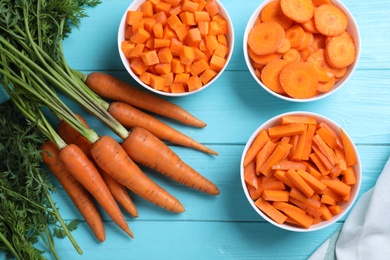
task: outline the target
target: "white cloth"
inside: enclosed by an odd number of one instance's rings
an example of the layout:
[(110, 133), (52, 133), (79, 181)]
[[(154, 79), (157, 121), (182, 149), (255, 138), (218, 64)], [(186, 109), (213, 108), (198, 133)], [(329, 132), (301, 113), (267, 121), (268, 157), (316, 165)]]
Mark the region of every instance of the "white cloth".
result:
[(326, 259), (351, 260), (377, 260), (390, 259), (390, 167), (390, 157), (385, 166), (374, 187), (361, 196), (354, 206), (341, 229), (336, 232), (315, 251), (309, 259), (312, 260)]

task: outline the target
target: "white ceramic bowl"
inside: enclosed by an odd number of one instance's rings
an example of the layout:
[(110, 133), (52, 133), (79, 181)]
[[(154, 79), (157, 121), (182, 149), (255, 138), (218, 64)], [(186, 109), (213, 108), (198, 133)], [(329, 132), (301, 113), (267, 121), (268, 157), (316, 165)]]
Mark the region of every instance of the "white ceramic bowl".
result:
[(125, 29), (125, 24), (127, 11), (132, 10), (137, 10), (140, 6), (146, 0), (135, 0), (133, 1), (128, 1), (131, 3), (125, 11), (120, 22), (118, 33), (118, 38), (117, 40), (118, 48), (121, 60), (125, 68), (132, 77), (142, 86), (147, 89), (151, 91), (165, 96), (176, 97), (185, 96), (197, 93), (207, 88), (215, 82), (222, 74), (228, 65), (232, 55), (234, 47), (234, 31), (232, 21), (227, 11), (223, 5), (217, 0), (217, 2), (220, 8), (220, 13), (228, 22), (229, 32), (226, 36), (229, 48), (229, 52), (226, 58), (226, 62), (224, 66), (213, 79), (203, 86), (195, 91), (179, 93), (170, 93), (158, 90), (155, 89), (141, 81), (138, 76), (134, 73), (130, 67), (127, 59), (121, 50), (121, 43), (124, 39)]
[(273, 126), (280, 124), (280, 119), (282, 116), (289, 115), (312, 116), (317, 119), (317, 123), (324, 122), (331, 126), (334, 131), (340, 135), (340, 126), (330, 119), (315, 113), (299, 111), (294, 112), (290, 112), (278, 115), (270, 119), (261, 125), (251, 136), (247, 142), (245, 147), (243, 151), (240, 166), (240, 176), (243, 190), (248, 201), (252, 207), (259, 215), (270, 223), (280, 228), (291, 231), (300, 232), (306, 232), (319, 230), (327, 227), (331, 225), (341, 219), (351, 208), (356, 200), (360, 189), (362, 176), (362, 171), (360, 158), (356, 147), (349, 136), (348, 137), (350, 141), (353, 145), (353, 148), (357, 157), (358, 163), (353, 166), (355, 172), (357, 183), (352, 186), (351, 193), (349, 201), (339, 205), (343, 208), (343, 211), (337, 215), (334, 215), (330, 220), (322, 221), (316, 224), (314, 224), (308, 229), (299, 227), (295, 225), (291, 225), (287, 223), (279, 224), (274, 221), (263, 212), (256, 206), (254, 201), (251, 197), (248, 191), (246, 183), (244, 179), (244, 169), (243, 165), (245, 156), (248, 150), (255, 138), (262, 129), (267, 129)]
[(318, 95), (311, 98), (304, 99), (300, 99), (292, 98), (288, 96), (277, 93), (271, 90), (262, 83), (260, 79), (256, 76), (254, 67), (251, 64), (250, 58), (248, 54), (248, 44), (247, 46), (248, 35), (251, 29), (254, 25), (256, 20), (264, 7), (274, 0), (265, 0), (258, 7), (254, 12), (247, 23), (243, 39), (243, 47), (244, 57), (248, 68), (251, 74), (258, 84), (265, 90), (269, 93), (275, 96), (284, 100), (295, 102), (306, 102), (315, 101), (326, 97), (334, 93), (342, 87), (349, 80), (356, 68), (360, 57), (361, 47), (361, 40), (359, 31), (358, 26), (355, 19), (352, 14), (348, 9), (341, 1), (337, 0), (332, 0), (333, 4), (341, 9), (347, 15), (348, 19), (348, 25), (347, 30), (349, 34), (353, 37), (355, 45), (356, 51), (356, 58), (353, 64), (350, 65), (344, 77), (336, 83), (334, 87), (329, 91)]

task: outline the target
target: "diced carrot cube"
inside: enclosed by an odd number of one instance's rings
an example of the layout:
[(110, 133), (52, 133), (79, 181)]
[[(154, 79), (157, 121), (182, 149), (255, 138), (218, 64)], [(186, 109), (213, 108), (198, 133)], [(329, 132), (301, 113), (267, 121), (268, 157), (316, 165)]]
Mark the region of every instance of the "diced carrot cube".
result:
[(182, 4), (182, 8), (184, 11), (188, 11), (193, 13), (197, 10), (198, 6), (198, 3), (194, 2), (190, 0), (184, 0)]
[(177, 58), (173, 58), (171, 62), (171, 66), (173, 74), (174, 73), (183, 73), (185, 69), (184, 66), (184, 64), (180, 61), (181, 60)]
[(169, 47), (171, 42), (169, 39), (154, 39), (154, 48), (152, 49), (158, 49), (162, 48)]
[(215, 71), (209, 68), (210, 69), (205, 70), (200, 76), (200, 78), (202, 82), (204, 85), (211, 81), (218, 73)]
[(197, 76), (191, 76), (187, 81), (188, 91), (194, 91), (201, 88), (203, 85), (200, 78)]
[(121, 49), (126, 58), (130, 58), (131, 57), (131, 53), (135, 47), (135, 44), (130, 41), (122, 41), (121, 44)]
[(169, 14), (170, 8), (171, 10), (171, 5), (169, 3), (165, 2), (161, 2), (157, 4), (156, 3), (155, 10), (157, 12), (158, 12), (162, 11), (166, 13), (167, 14)]
[(192, 75), (197, 76), (199, 75), (207, 69), (209, 68), (209, 65), (207, 61), (203, 59), (200, 59), (192, 64), (190, 72)]
[(183, 23), (188, 26), (192, 26), (196, 25), (195, 16), (195, 14), (191, 12), (183, 12), (179, 14), (179, 16), (182, 22)]
[(186, 83), (190, 76), (188, 73), (177, 73), (174, 78), (174, 83), (179, 83), (186, 84)]
[(156, 63), (155, 69), (158, 74), (162, 75), (166, 75), (170, 73), (171, 71), (171, 64), (169, 63), (158, 63), (157, 65)]
[(163, 48), (159, 49), (157, 54), (158, 54), (159, 61), (162, 63), (170, 63), (172, 61), (173, 57), (172, 53), (170, 49), (171, 48), (165, 47), (167, 48)]
[(185, 39), (187, 35), (188, 31), (187, 26), (185, 24), (181, 24), (181, 26), (179, 28), (175, 29), (176, 34), (180, 41), (183, 42), (184, 42)]
[(186, 92), (185, 84), (179, 83), (174, 83), (171, 85), (171, 89), (172, 93), (182, 93)]
[(209, 0), (206, 5), (205, 8), (206, 10), (210, 15), (212, 17), (214, 16), (221, 11), (220, 10), (218, 3), (214, 0)]
[(212, 52), (216, 50), (219, 44), (216, 36), (210, 34), (206, 36), (205, 41), (207, 49), (211, 51)]
[(132, 70), (136, 75), (140, 75), (144, 73), (144, 72), (148, 70), (148, 66), (146, 65), (145, 64), (141, 58), (132, 58), (130, 61), (130, 67)]
[(132, 25), (138, 22), (140, 22), (144, 12), (140, 11), (129, 10), (127, 13), (126, 18), (126, 22), (128, 25)]
[(135, 43), (145, 43), (150, 37), (150, 33), (144, 29), (143, 28), (139, 28), (131, 35), (130, 40)]
[(210, 63), (210, 68), (216, 71), (220, 71), (222, 70), (226, 63), (226, 59), (214, 54), (211, 58)]
[(142, 11), (143, 17), (152, 17), (154, 13), (153, 6), (151, 2), (149, 1), (145, 1), (145, 2), (141, 4), (140, 9), (141, 13)]
[(193, 47), (198, 47), (200, 42), (202, 38), (200, 32), (198, 28), (193, 28), (189, 30), (188, 29), (188, 33), (186, 37), (186, 41), (188, 46)]
[(154, 36), (154, 37), (158, 39), (162, 39), (164, 35), (164, 31), (163, 27), (161, 23), (155, 23), (152, 28)]
[(195, 58), (195, 54), (194, 49), (193, 47), (188, 47), (190, 46), (183, 45), (182, 50), (180, 54), (180, 58), (181, 62), (185, 65), (191, 65), (193, 62)]
[(156, 12), (153, 16), (154, 19), (156, 23), (161, 23), (164, 27), (167, 23), (167, 16), (165, 12), (161, 11), (160, 12)]
[(166, 84), (166, 83), (163, 77), (155, 75), (152, 75), (150, 81), (150, 86), (157, 90), (163, 90), (165, 88)]
[(210, 16), (207, 11), (196, 11), (195, 14), (195, 20), (197, 23), (202, 22), (210, 22), (211, 20)]
[(176, 30), (180, 28), (183, 24), (177, 15), (170, 15), (167, 20), (167, 24), (169, 25), (171, 29)]
[(149, 51), (143, 52), (141, 55), (142, 60), (144, 61), (145, 65), (150, 66), (159, 63), (158, 55), (157, 54), (156, 50), (151, 50)]

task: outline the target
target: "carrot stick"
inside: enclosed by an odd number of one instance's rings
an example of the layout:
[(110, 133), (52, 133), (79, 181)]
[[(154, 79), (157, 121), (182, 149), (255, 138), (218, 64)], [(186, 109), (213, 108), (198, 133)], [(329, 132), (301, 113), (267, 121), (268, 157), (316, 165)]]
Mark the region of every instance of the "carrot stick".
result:
[(179, 106), (145, 91), (143, 91), (131, 86), (125, 82), (118, 79), (110, 75), (98, 72), (90, 73), (85, 80), (88, 87), (92, 89), (94, 92), (103, 97), (118, 101), (125, 102), (139, 108), (174, 119), (186, 124), (198, 127), (205, 127), (206, 124), (189, 113)]
[[(138, 217), (138, 213), (136, 208), (125, 186), (124, 186), (109, 176), (98, 166), (96, 166), (107, 185), (114, 198), (127, 212), (135, 217)], [(81, 135), (72, 127), (65, 121), (61, 121), (58, 126), (58, 132), (65, 142), (69, 144), (76, 144), (88, 157), (93, 162), (93, 158), (91, 152), (92, 143), (88, 141), (85, 137)], [(80, 115), (76, 115), (85, 126), (89, 128), (87, 123)]]
[(281, 211), (296, 221), (302, 226), (306, 228), (308, 228), (312, 225), (313, 219), (304, 213), (306, 212), (294, 205), (284, 202), (275, 201), (272, 205), (277, 209)]
[(289, 192), (286, 190), (264, 190), (262, 195), (263, 199), (264, 199), (268, 201), (281, 201), (288, 202), (289, 200)]
[(133, 235), (127, 224), (121, 211), (107, 186), (101, 176), (98, 170), (95, 166), (92, 161), (90, 161), (83, 151), (77, 146), (73, 144), (69, 144), (60, 151), (60, 157), (73, 177), (77, 180), (87, 189), (116, 224), (130, 236), (133, 237)]
[(181, 160), (179, 156), (175, 153), (163, 142), (147, 130), (139, 127), (134, 127), (129, 133), (128, 137), (123, 141), (122, 146), (133, 160), (157, 171), (184, 185), (201, 191), (211, 195), (218, 195), (220, 192), (218, 188), (214, 184)]
[(143, 128), (149, 131), (159, 138), (173, 143), (188, 147), (202, 151), (214, 155), (218, 155), (218, 153), (197, 142), (193, 139), (187, 136), (173, 128), (161, 121), (148, 114), (143, 112), (132, 106), (123, 102), (112, 102), (109, 107), (108, 112), (124, 126), (130, 128), (138, 126)]
[(345, 153), (345, 158), (347, 166), (351, 166), (357, 164), (357, 157), (354, 151), (353, 146), (348, 137), (345, 131), (341, 128), (340, 127), (341, 138), (342, 136), (342, 141)]
[(286, 173), (286, 175), (294, 185), (294, 186), (307, 196), (309, 198), (313, 195), (315, 191), (314, 190), (296, 171), (292, 170), (288, 170)]
[(105, 241), (106, 236), (104, 227), (102, 219), (90, 193), (84, 188), (84, 186), (73, 177), (66, 168), (65, 164), (61, 160), (59, 155), (60, 151), (58, 147), (51, 141), (46, 141), (41, 147), (42, 153), (41, 153), (43, 161), (49, 168), (52, 173), (58, 180), (73, 202), (76, 207), (84, 218), (84, 219), (94, 233), (97, 239), (102, 242)]
[(175, 198), (162, 188), (145, 175), (129, 156), (120, 144), (110, 136), (102, 136), (99, 140), (92, 145), (91, 153), (97, 164), (108, 174), (137, 195), (167, 210), (177, 213), (184, 212), (184, 209), (181, 203)]
[(271, 204), (262, 198), (260, 198), (255, 201), (255, 205), (260, 209), (268, 216), (272, 219), (277, 223), (280, 224), (284, 223), (287, 218), (284, 214), (279, 211)]
[(244, 167), (248, 165), (254, 159), (258, 153), (263, 147), (267, 142), (269, 139), (269, 137), (267, 131), (264, 129), (262, 129), (256, 137), (251, 145), (248, 150), (245, 156), (244, 161)]

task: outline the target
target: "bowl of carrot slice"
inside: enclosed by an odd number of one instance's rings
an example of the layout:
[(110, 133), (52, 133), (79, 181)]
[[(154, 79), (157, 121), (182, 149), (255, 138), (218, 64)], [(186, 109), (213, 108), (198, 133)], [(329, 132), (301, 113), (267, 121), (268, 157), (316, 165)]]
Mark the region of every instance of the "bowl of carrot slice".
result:
[(342, 87), (352, 75), (358, 63), (360, 55), (360, 36), (357, 23), (348, 8), (337, 0), (266, 0), (254, 11), (247, 24), (243, 41), (244, 54), (247, 66), (254, 79), (268, 92), (273, 95), (287, 101), (304, 102), (319, 100), (330, 95)]
[(260, 126), (250, 137), (243, 151), (240, 168), (240, 174), (243, 190), (250, 204), (256, 212), (266, 220), (274, 225), (287, 230), (300, 232), (315, 231), (329, 226), (342, 218), (352, 207), (358, 195), (360, 189), (362, 174), (360, 158), (357, 149), (352, 140), (343, 128), (330, 119), (315, 113), (298, 111), (281, 114), (270, 119)]
[(193, 94), (205, 89), (216, 81), (226, 68), (232, 55), (234, 42), (234, 30), (229, 14), (222, 4), (216, 0), (199, 1), (191, 0), (166, 0), (162, 1), (144, 0), (134, 0), (125, 11), (121, 20), (118, 32), (118, 47), (121, 59), (128, 73), (142, 86), (151, 91), (162, 95), (175, 97)]

